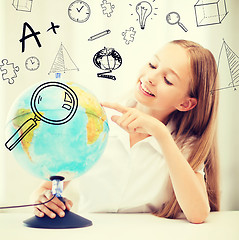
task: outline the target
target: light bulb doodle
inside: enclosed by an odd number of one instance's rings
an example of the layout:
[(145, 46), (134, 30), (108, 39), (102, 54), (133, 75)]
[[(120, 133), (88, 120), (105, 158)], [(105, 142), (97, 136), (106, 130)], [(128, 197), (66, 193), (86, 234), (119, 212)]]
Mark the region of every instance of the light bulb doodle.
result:
[(107, 48), (105, 47), (99, 51), (95, 54), (93, 58), (93, 62), (95, 65), (97, 67), (103, 70), (106, 70), (106, 72), (100, 73), (97, 74), (98, 77), (112, 79), (112, 80), (116, 80), (116, 77), (111, 75), (106, 74), (109, 73), (111, 73), (113, 69), (114, 70), (120, 67), (122, 63), (122, 59), (119, 53), (113, 48)]
[(178, 24), (186, 33), (188, 30), (180, 21), (180, 15), (176, 12), (171, 12), (169, 13), (168, 13), (166, 17), (166, 21), (171, 25), (173, 25)]
[[(56, 125), (61, 125), (66, 123), (72, 119), (75, 114), (78, 107), (78, 99), (76, 93), (68, 86), (60, 82), (46, 82), (37, 87), (33, 93), (31, 97), (30, 103), (31, 109), (34, 115), (34, 118), (30, 118), (25, 121), (7, 141), (5, 144), (6, 148), (10, 150), (10, 151), (14, 149), (21, 140), (32, 130), (38, 125), (37, 121), (42, 121), (49, 124)], [(57, 118), (54, 113), (53, 109), (61, 109), (61, 114)], [(50, 95), (51, 97), (51, 101), (46, 97)], [(45, 103), (45, 99), (48, 99), (49, 102)], [(63, 101), (61, 100), (63, 95), (64, 97)], [(52, 93), (54, 87), (54, 95)]]
[[(147, 18), (147, 23), (149, 18), (152, 20), (153, 20), (153, 16), (157, 15), (158, 7), (156, 7), (154, 6), (155, 2), (155, 0), (152, 0), (152, 3), (146, 2), (147, 1), (142, 1), (135, 5), (134, 5), (131, 3), (129, 3), (129, 6), (133, 8), (131, 14), (131, 16), (137, 15), (136, 20), (136, 21), (140, 23), (141, 15), (145, 12), (145, 15), (144, 28), (140, 28), (143, 29), (145, 28), (145, 23)], [(146, 11), (146, 4), (148, 9), (149, 8), (150, 10), (150, 6), (151, 8), (151, 13), (146, 17), (148, 11)], [(143, 7), (142, 12), (142, 14), (138, 11), (141, 11), (141, 7)], [(135, 9), (138, 7), (138, 10)], [(139, 23), (140, 27), (142, 26)], [(140, 20), (139, 18), (140, 16)]]
[(141, 1), (143, 2), (139, 2), (136, 6), (136, 13), (138, 14), (139, 18), (139, 22), (141, 29), (145, 29), (145, 26), (147, 18), (149, 17), (152, 12), (152, 7), (150, 3), (146, 1)]

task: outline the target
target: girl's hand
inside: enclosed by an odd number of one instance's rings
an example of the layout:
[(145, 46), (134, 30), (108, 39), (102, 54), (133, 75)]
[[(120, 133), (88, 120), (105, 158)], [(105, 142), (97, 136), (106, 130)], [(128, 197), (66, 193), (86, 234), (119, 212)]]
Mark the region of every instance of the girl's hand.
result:
[[(158, 132), (167, 130), (166, 126), (160, 121), (157, 119), (134, 108), (125, 107), (121, 105), (116, 103), (111, 103), (105, 102), (101, 104), (101, 105), (105, 107), (113, 109), (123, 114), (120, 116), (114, 115), (110, 118), (122, 128), (129, 133), (141, 133), (148, 134), (154, 136), (156, 132), (158, 133)], [(155, 131), (157, 128), (159, 131)]]
[[(64, 198), (65, 204), (60, 200), (56, 197), (54, 197), (51, 201), (45, 204), (40, 205), (36, 206), (34, 210), (34, 214), (39, 217), (44, 217), (42, 216), (46, 215), (51, 218), (55, 218), (57, 213), (60, 217), (64, 217), (65, 213), (64, 210), (70, 210), (73, 204), (72, 201), (68, 200), (69, 199)], [(53, 196), (51, 192), (51, 190), (45, 190), (38, 198), (35, 203), (43, 203), (51, 199)]]

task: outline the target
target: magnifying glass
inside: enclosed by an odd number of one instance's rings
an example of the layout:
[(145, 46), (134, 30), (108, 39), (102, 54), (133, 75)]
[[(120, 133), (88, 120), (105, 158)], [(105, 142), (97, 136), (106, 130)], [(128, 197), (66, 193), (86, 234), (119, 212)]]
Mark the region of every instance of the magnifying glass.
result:
[(166, 17), (166, 21), (171, 25), (173, 25), (178, 24), (186, 33), (188, 30), (180, 21), (180, 15), (176, 12), (171, 12), (169, 13), (168, 13)]
[(4, 145), (11, 151), (31, 130), (37, 126), (37, 121), (42, 121), (49, 124), (55, 125), (59, 125), (64, 124), (71, 120), (76, 112), (78, 107), (78, 99), (76, 93), (68, 86), (60, 82), (47, 82), (38, 86), (33, 93), (31, 97), (30, 103), (31, 109), (34, 114), (34, 118), (30, 118), (22, 124), (19, 128), (9, 139)]

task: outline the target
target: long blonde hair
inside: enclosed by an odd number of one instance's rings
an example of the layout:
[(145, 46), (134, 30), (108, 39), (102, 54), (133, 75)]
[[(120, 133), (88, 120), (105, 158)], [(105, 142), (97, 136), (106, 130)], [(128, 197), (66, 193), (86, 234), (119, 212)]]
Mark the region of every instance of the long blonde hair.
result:
[[(197, 99), (197, 106), (193, 109), (187, 112), (174, 111), (169, 118), (176, 124), (175, 135), (175, 140), (178, 144), (178, 146), (182, 146), (184, 142), (192, 136), (196, 137), (193, 143), (194, 144), (188, 160), (193, 170), (197, 170), (200, 165), (204, 164), (205, 178), (206, 185), (211, 211), (218, 211), (220, 207), (219, 194), (219, 179), (217, 137), (217, 123), (218, 101), (218, 91), (212, 92), (213, 88), (217, 89), (218, 87), (217, 64), (211, 52), (200, 45), (191, 41), (183, 40), (175, 40), (170, 43), (176, 44), (184, 48), (187, 52), (190, 59), (192, 76), (192, 80), (189, 89), (189, 96)], [(174, 192), (171, 198), (164, 206), (163, 209), (155, 213), (156, 215), (161, 217), (176, 218), (181, 211), (180, 207), (177, 201)]]

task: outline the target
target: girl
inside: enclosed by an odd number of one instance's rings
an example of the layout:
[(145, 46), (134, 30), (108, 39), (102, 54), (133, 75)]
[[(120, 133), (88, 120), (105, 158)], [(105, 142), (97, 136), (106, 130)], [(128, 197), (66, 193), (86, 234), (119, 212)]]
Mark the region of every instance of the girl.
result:
[[(116, 125), (110, 125), (110, 134), (107, 148), (100, 161), (87, 173), (80, 178), (80, 192), (82, 209), (93, 211), (128, 212), (152, 212), (160, 217), (177, 218), (182, 212), (191, 223), (202, 223), (211, 211), (219, 211), (218, 164), (216, 131), (217, 127), (218, 91), (211, 94), (211, 90), (216, 87), (218, 83), (216, 62), (210, 51), (193, 42), (184, 40), (176, 40), (169, 43), (154, 55), (150, 62), (143, 67), (139, 75), (134, 93), (134, 100), (130, 107), (112, 103), (102, 103), (105, 108), (116, 110), (119, 114), (114, 115), (110, 118)], [(56, 213), (60, 216), (64, 216), (64, 208), (70, 209), (73, 203), (67, 199), (65, 205), (55, 197), (52, 202), (38, 206), (35, 210), (35, 214), (40, 217), (47, 215), (54, 218)], [(36, 192), (37, 202), (43, 202), (52, 197), (50, 190), (51, 182), (45, 182)]]

